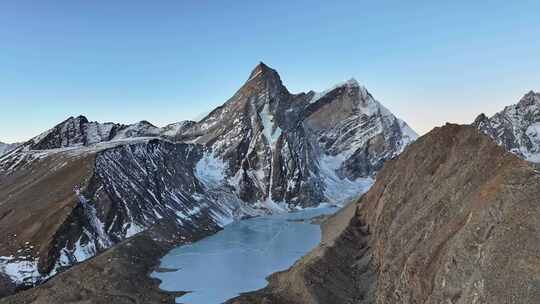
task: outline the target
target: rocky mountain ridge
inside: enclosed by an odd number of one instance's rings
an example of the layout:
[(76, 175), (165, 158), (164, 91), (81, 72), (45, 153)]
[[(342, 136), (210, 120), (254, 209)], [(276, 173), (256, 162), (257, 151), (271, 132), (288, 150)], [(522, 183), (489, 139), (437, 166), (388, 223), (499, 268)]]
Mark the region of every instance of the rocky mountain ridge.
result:
[(147, 121), (142, 121), (129, 125), (120, 124), (111, 122), (103, 123), (88, 120), (85, 116), (81, 115), (76, 117), (70, 117), (49, 130), (48, 130), (20, 145), (19, 151), (40, 150), (47, 150), (67, 148), (85, 147), (92, 146), (99, 143), (124, 140), (132, 138), (152, 137), (173, 138), (195, 122), (186, 121), (170, 124), (162, 128), (158, 128)]
[(448, 125), (436, 128), (413, 143), (396, 159), (386, 162), (372, 188), (358, 200), (340, 211), (323, 225), (323, 237), (320, 245), (289, 269), (272, 275), (267, 288), (253, 293), (248, 293), (227, 302), (231, 304), (370, 303), (491, 303), (540, 303), (540, 221), (540, 206), (537, 199), (540, 194), (540, 176), (534, 165), (513, 155), (471, 126)]
[(530, 91), (522, 97), (518, 103), (506, 107), (501, 111), (488, 118), (485, 114), (480, 114), (473, 123), (473, 125), (492, 138), (500, 145), (504, 147), (509, 151), (531, 162), (540, 163), (540, 93)]

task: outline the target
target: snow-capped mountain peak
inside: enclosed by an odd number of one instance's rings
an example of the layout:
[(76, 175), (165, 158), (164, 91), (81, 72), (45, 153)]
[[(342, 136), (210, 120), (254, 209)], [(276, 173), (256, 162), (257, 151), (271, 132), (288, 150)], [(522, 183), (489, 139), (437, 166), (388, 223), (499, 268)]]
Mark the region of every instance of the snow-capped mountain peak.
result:
[[(417, 137), (416, 133), (373, 98), (371, 94), (353, 78), (320, 93), (292, 94), (285, 88), (278, 73), (261, 62), (251, 73), (248, 80), (232, 98), (184, 133), (184, 140), (204, 144), (217, 157), (228, 163), (227, 179), (244, 200), (254, 202), (268, 201), (293, 203), (305, 206), (318, 201), (339, 201), (340, 198), (326, 196), (324, 188), (346, 186), (353, 190), (348, 193), (353, 196), (362, 187), (350, 182), (361, 178), (370, 180), (386, 159), (396, 156), (409, 143)], [(333, 170), (327, 170), (326, 161), (331, 161)], [(334, 172), (331, 178), (324, 176), (327, 172)], [(334, 180), (330, 187), (329, 179)], [(335, 159), (328, 160), (327, 156)]]
[(540, 162), (540, 93), (529, 91), (515, 104), (507, 106), (501, 111), (488, 118), (483, 112), (474, 120), (473, 125), (477, 128), (494, 139), (499, 145), (503, 146), (509, 151), (529, 161), (536, 162)]
[(313, 94), (309, 101), (310, 104), (316, 102), (322, 98), (333, 92), (338, 89), (353, 91), (351, 90), (358, 90), (363, 100), (365, 99), (370, 95), (366, 88), (359, 83), (354, 77), (349, 79), (338, 83), (325, 90), (320, 92), (310, 91), (309, 94)]

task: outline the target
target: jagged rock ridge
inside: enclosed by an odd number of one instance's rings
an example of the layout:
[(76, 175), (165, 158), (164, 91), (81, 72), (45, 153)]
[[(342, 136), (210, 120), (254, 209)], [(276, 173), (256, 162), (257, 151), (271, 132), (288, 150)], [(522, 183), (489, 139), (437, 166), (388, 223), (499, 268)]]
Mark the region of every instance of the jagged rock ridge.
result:
[(21, 146), (20, 150), (47, 150), (65, 148), (71, 148), (85, 146), (91, 146), (98, 143), (122, 140), (140, 137), (156, 137), (173, 138), (195, 122), (184, 121), (168, 125), (162, 128), (158, 128), (147, 121), (141, 121), (131, 125), (126, 125), (109, 122), (105, 123), (91, 122), (83, 115), (76, 117), (70, 117), (49, 130), (33, 138)]
[(539, 163), (540, 161), (540, 94), (532, 91), (530, 91), (522, 97), (520, 101), (516, 104), (508, 106), (491, 117), (488, 117), (484, 114), (480, 114), (475, 120), (473, 125), (494, 139), (498, 144), (503, 146), (509, 151), (529, 161)]

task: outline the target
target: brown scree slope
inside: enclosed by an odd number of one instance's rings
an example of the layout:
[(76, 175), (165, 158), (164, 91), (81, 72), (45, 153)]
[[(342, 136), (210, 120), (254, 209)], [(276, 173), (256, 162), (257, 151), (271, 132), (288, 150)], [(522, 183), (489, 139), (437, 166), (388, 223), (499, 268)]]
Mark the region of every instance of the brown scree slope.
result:
[(262, 290), (233, 299), (230, 303), (474, 303), (540, 303), (540, 174), (528, 163), (507, 152), (472, 127), (447, 124), (432, 131), (419, 139), (397, 158), (386, 163), (375, 184), (359, 201), (344, 209), (323, 226), (324, 236), (320, 245), (288, 270), (271, 276), (269, 286)]

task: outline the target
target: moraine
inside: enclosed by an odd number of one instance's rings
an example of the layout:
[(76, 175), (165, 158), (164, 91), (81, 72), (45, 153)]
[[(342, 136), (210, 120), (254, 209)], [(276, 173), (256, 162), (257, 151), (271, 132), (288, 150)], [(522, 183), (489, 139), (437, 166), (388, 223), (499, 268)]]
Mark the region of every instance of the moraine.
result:
[(335, 212), (337, 208), (321, 207), (292, 213), (278, 214), (248, 219), (232, 223), (216, 234), (193, 244), (180, 246), (170, 251), (161, 261), (161, 269), (179, 269), (171, 272), (155, 272), (151, 275), (162, 281), (160, 288), (169, 291), (192, 291), (181, 298), (177, 298), (177, 302), (194, 304), (201, 303), (221, 303), (242, 293), (262, 288), (267, 284), (266, 277), (274, 272), (284, 270), (291, 266), (294, 262), (318, 244), (321, 237), (320, 226), (311, 223), (311, 218), (323, 214), (329, 214)]

